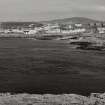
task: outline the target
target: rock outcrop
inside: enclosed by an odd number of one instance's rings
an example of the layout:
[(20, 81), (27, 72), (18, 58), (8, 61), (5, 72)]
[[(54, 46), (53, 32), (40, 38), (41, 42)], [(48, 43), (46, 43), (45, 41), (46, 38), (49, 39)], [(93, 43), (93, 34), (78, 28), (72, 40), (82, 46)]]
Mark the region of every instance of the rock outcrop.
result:
[(12, 95), (8, 93), (6, 94), (0, 94), (0, 105), (105, 105), (105, 93), (102, 94), (98, 93), (92, 93), (89, 97), (73, 94), (69, 94), (55, 95), (47, 94), (43, 95), (33, 94), (20, 94)]

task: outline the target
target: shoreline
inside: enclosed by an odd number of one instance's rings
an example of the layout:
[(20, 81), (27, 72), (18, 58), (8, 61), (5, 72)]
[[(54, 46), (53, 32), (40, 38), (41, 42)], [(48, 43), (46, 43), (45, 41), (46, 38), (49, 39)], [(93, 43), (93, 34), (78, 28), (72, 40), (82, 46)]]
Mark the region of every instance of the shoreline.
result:
[(20, 94), (16, 94), (12, 95), (9, 93), (5, 94), (0, 94), (0, 104), (3, 105), (8, 105), (6, 104), (11, 105), (105, 105), (105, 93), (93, 93), (89, 96), (88, 97), (80, 95), (74, 94), (64, 94), (60, 95), (46, 94), (40, 95), (42, 94), (25, 94), (27, 93)]

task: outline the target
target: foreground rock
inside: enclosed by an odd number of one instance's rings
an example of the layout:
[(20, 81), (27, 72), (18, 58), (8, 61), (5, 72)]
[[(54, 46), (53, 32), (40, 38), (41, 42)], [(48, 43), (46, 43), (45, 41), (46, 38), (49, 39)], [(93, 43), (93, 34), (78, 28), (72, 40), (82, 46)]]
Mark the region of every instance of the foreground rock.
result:
[(105, 105), (105, 93), (103, 94), (96, 93), (92, 94), (88, 97), (83, 96), (79, 95), (71, 94), (55, 95), (45, 94), (46, 95), (41, 95), (31, 94), (33, 95), (27, 94), (22, 94), (12, 95), (8, 93), (6, 94), (0, 94), (0, 105)]

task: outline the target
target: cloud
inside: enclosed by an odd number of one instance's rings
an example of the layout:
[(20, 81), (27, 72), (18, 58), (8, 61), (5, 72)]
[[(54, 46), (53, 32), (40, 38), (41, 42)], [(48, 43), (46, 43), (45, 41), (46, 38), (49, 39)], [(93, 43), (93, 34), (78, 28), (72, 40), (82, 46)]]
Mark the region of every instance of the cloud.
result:
[(104, 11), (105, 13), (105, 6), (100, 6), (96, 8), (100, 11)]
[(5, 20), (32, 20), (30, 21), (37, 20), (50, 19), (59, 18), (63, 18), (77, 16), (83, 16), (91, 18), (97, 17), (95, 18), (99, 19), (103, 19), (104, 21), (105, 14), (104, 16), (105, 8), (105, 0), (0, 0), (0, 21)]

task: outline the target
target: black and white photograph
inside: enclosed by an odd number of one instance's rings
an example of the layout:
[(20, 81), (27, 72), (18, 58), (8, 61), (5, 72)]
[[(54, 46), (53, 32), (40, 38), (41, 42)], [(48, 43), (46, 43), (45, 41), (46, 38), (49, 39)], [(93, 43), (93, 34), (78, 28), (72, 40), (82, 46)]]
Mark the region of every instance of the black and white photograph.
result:
[(105, 105), (105, 0), (0, 0), (0, 105)]

